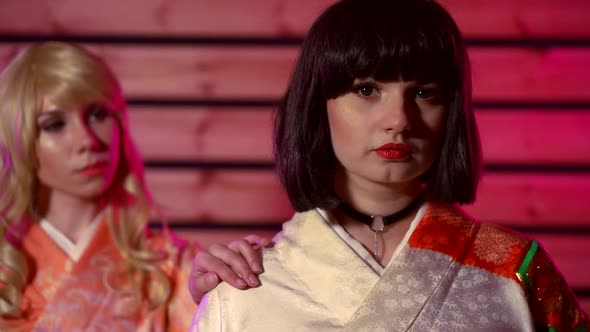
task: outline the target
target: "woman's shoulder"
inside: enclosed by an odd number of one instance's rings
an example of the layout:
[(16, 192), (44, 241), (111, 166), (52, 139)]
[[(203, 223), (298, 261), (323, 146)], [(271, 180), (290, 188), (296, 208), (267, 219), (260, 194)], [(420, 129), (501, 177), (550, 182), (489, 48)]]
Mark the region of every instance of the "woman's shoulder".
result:
[[(501, 226), (483, 223), (474, 218), (457, 205), (438, 203), (429, 203), (429, 206), (417, 230), (418, 234), (415, 241), (424, 242), (423, 238), (432, 238), (428, 248), (447, 253), (455, 258), (460, 263), (478, 267), (517, 281), (516, 272), (525, 258), (527, 253), (533, 244), (533, 240), (527, 236)], [(419, 244), (420, 248), (425, 246)]]
[(530, 247), (532, 239), (526, 235), (505, 227), (480, 221), (472, 216), (462, 208), (456, 204), (436, 203), (428, 202), (429, 206), (425, 215), (425, 219), (430, 219), (434, 222), (448, 225), (458, 230), (462, 230), (471, 234), (475, 237), (473, 242), (483, 245), (509, 244)]

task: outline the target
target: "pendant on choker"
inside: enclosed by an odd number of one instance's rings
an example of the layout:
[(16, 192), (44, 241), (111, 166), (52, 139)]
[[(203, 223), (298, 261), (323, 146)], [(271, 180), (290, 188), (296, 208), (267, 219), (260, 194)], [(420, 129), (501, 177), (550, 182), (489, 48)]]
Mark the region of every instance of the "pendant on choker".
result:
[(337, 209), (349, 217), (362, 223), (368, 226), (368, 227), (374, 234), (374, 258), (379, 259), (380, 257), (379, 244), (382, 239), (380, 235), (388, 226), (404, 218), (420, 206), (423, 200), (422, 195), (418, 195), (408, 206), (397, 212), (386, 216), (374, 215), (368, 215), (358, 211), (347, 203), (342, 201), (338, 204)]

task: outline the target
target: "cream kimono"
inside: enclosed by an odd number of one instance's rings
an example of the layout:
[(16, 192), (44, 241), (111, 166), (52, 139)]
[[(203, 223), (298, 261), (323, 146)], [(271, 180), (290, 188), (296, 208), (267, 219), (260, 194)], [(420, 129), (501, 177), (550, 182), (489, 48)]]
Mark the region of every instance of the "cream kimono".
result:
[(167, 303), (155, 310), (149, 310), (145, 303), (139, 303), (131, 294), (116, 288), (128, 282), (120, 273), (124, 267), (123, 260), (110, 235), (107, 224), (104, 220), (98, 220), (96, 229), (90, 236), (88, 244), (77, 259), (71, 259), (38, 223), (32, 224), (22, 239), (22, 245), (30, 260), (32, 271), (32, 281), (26, 288), (21, 306), (26, 314), (18, 319), (0, 319), (0, 331), (55, 331), (66, 332), (83, 331), (87, 332), (100, 331), (116, 332), (141, 331), (186, 331), (190, 323), (190, 319), (196, 308), (186, 287), (191, 262), (197, 248), (180, 246), (170, 235), (158, 234), (148, 235), (152, 249), (168, 252), (168, 259), (159, 266), (168, 275), (172, 285), (172, 293)]
[(455, 206), (430, 203), (422, 217), (414, 221), (412, 232), (381, 275), (368, 265), (334, 230), (317, 210), (296, 214), (291, 221), (285, 223), (274, 247), (264, 252), (265, 273), (261, 277), (262, 286), (245, 291), (237, 290), (226, 284), (221, 285), (205, 297), (201, 303), (191, 331), (389, 331), (532, 331), (536, 328), (570, 331), (583, 328), (588, 321), (562, 277), (535, 242), (502, 229), (477, 223)]

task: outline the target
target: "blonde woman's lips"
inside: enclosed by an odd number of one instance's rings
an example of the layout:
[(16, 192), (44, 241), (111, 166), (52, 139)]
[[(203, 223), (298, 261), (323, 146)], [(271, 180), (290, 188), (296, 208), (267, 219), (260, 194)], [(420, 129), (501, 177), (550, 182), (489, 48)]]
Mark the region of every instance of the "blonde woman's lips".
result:
[(94, 163), (93, 163), (86, 166), (80, 169), (79, 172), (80, 173), (85, 176), (90, 177), (97, 176), (105, 174), (108, 164), (106, 161), (102, 161)]

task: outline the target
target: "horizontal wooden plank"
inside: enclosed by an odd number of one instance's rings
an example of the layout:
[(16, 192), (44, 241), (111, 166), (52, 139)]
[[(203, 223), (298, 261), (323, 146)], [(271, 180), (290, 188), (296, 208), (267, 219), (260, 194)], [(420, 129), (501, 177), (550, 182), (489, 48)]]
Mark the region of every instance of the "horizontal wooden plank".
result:
[[(304, 35), (313, 21), (323, 9), (335, 0), (258, 0), (254, 1), (228, 0), (220, 1), (204, 0), (186, 1), (130, 0), (123, 2), (108, 0), (99, 2), (85, 1), (66, 1), (7, 0), (0, 2), (0, 33), (86, 34), (201, 35), (230, 36), (257, 35), (275, 37)], [(564, 2), (556, 0), (502, 0), (498, 1), (484, 0), (441, 0), (442, 4), (452, 13), (461, 29), (469, 37), (494, 36), (517, 38), (528, 37), (590, 37), (590, 14), (586, 0), (572, 0)], [(129, 19), (129, 12), (133, 12), (133, 19)]]
[[(129, 97), (172, 98), (252, 98), (275, 99), (283, 95), (298, 51), (298, 47), (275, 48), (253, 47), (213, 47), (201, 48), (174, 46), (163, 47), (147, 46), (95, 46), (91, 48), (106, 59), (120, 78), (125, 91)], [(590, 101), (590, 89), (586, 88), (587, 77), (590, 77), (590, 48), (560, 48), (538, 49), (510, 48), (471, 48), (470, 52), (473, 65), (474, 97), (479, 100), (530, 101)], [(0, 67), (4, 66), (19, 46), (15, 44), (0, 45)]]
[[(0, 2), (0, 31), (18, 33), (113, 34), (188, 35), (252, 35), (281, 36), (305, 33), (310, 24), (326, 5), (333, 2), (332, 0), (305, 1), (283, 0), (262, 0), (252, 1), (230, 0), (218, 1), (206, 0), (184, 1), (128, 0), (123, 3), (113, 0), (106, 0), (100, 3), (88, 1), (58, 1), (13, 0)], [(128, 12), (133, 12), (133, 19), (129, 19)], [(22, 20), (15, 19), (15, 16), (22, 16)], [(304, 22), (297, 20), (305, 18)]]
[[(251, 109), (229, 108), (220, 109), (196, 108), (179, 109), (175, 108), (149, 108), (133, 107), (130, 112), (130, 122), (133, 136), (143, 154), (144, 158), (154, 160), (195, 160), (272, 162), (272, 108)], [(174, 142), (173, 149), (170, 142)]]
[[(147, 178), (156, 200), (169, 218), (199, 223), (237, 223), (262, 225), (286, 220), (292, 215), (293, 211), (284, 191), (272, 171), (258, 170), (175, 170), (149, 169)], [(587, 199), (590, 188), (590, 174), (562, 174), (552, 175), (519, 173), (509, 174), (492, 174), (484, 175), (476, 204), (465, 208), (479, 220), (520, 227), (587, 227), (590, 223), (590, 206)]]
[(482, 48), (471, 48), (469, 52), (472, 65), (473, 87), (474, 98), (489, 100), (499, 99), (504, 100), (523, 100), (527, 101), (540, 100), (553, 100), (588, 101), (590, 93), (581, 87), (590, 75), (590, 48), (573, 48), (569, 49), (561, 48), (535, 49), (501, 48), (496, 49)]
[(588, 227), (590, 223), (590, 206), (588, 202), (588, 193), (590, 193), (590, 174), (529, 174), (525, 173), (497, 174), (484, 174), (479, 190), (476, 203), (470, 206), (466, 206), (466, 210), (473, 214), (477, 218), (485, 221), (524, 227)]
[(587, 0), (576, 0), (565, 3), (558, 0), (477, 0), (473, 1), (455, 0), (440, 0), (441, 4), (449, 10), (463, 33), (468, 37), (492, 36), (514, 38), (542, 38), (546, 37), (561, 38), (586, 37), (590, 36), (590, 13)]
[(211, 170), (207, 171), (169, 170), (148, 170), (147, 180), (156, 201), (165, 215), (171, 219), (198, 220), (203, 223), (217, 223), (221, 220), (247, 224), (256, 223), (265, 223), (285, 220), (292, 215), (292, 208), (278, 180), (272, 171)]
[(549, 165), (570, 164), (590, 164), (590, 109), (586, 110), (571, 111), (560, 109), (550, 111), (541, 109), (534, 110), (499, 109), (482, 111), (476, 109), (476, 118), (480, 132), (485, 163), (532, 164), (545, 164)]
[[(133, 134), (146, 159), (155, 160), (189, 161), (193, 160), (212, 161), (272, 162), (272, 108), (240, 108), (236, 107), (218, 108), (195, 107), (191, 108), (141, 107), (132, 107), (130, 114)], [(556, 111), (534, 110), (499, 109), (495, 110), (476, 111), (486, 163), (525, 164), (543, 164), (548, 165), (571, 164), (590, 165), (590, 110), (582, 111), (554, 110)], [(174, 149), (169, 143), (174, 141)]]
[[(276, 98), (284, 92), (291, 69), (297, 54), (297, 48), (227, 47), (196, 48), (186, 47), (144, 47), (90, 46), (89, 48), (107, 60), (120, 80), (127, 97), (186, 98)], [(0, 50), (1, 67), (3, 67), (12, 54), (18, 49), (19, 45), (1, 45)]]

